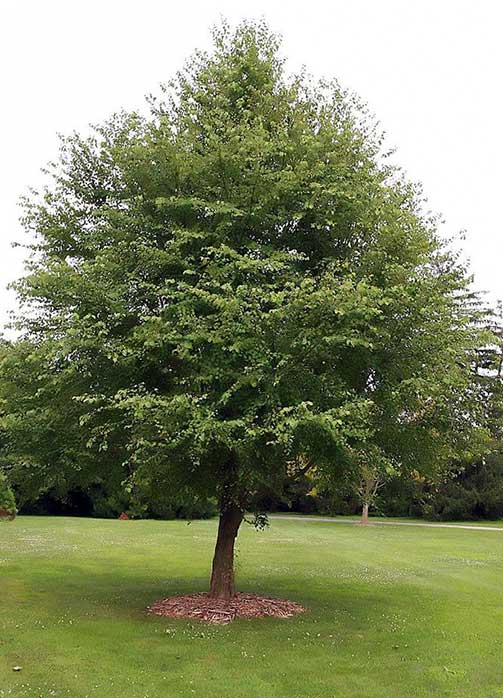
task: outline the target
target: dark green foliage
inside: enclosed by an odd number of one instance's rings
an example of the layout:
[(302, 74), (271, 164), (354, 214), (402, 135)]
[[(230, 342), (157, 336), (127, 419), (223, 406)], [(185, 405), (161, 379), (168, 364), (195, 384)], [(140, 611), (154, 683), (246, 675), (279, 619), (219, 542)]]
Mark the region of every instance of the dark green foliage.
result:
[(202, 519), (214, 517), (219, 512), (216, 503), (213, 499), (194, 496), (191, 491), (179, 491), (167, 492), (165, 488), (159, 487), (156, 482), (145, 480), (128, 493), (128, 502), (123, 508), (132, 518), (173, 519), (177, 518), (186, 519)]
[(497, 451), (492, 453), (482, 462), (469, 465), (454, 479), (443, 484), (432, 492), (423, 509), (424, 515), (430, 518), (447, 520), (466, 519), (498, 519), (503, 518), (503, 452), (500, 445)]
[(101, 483), (94, 483), (83, 489), (76, 488), (59, 490), (53, 489), (39, 491), (30, 499), (24, 501), (20, 509), (21, 514), (72, 516), (88, 516), (98, 518), (116, 518), (122, 513), (127, 513), (130, 518), (173, 519), (200, 519), (209, 518), (216, 515), (217, 507), (214, 501), (194, 498), (188, 492), (185, 496), (176, 492), (169, 495), (162, 491), (144, 488), (141, 492), (131, 493), (119, 486), (109, 492)]
[[(394, 478), (380, 490), (373, 511), (374, 515), (392, 517), (413, 517), (434, 520), (494, 520), (503, 518), (503, 453), (500, 445), (495, 444), (493, 451), (484, 458), (456, 470), (448, 477), (434, 483), (421, 476)], [(311, 479), (305, 477), (287, 480), (284, 496), (266, 502), (265, 506), (272, 511), (289, 511), (307, 514), (315, 513), (329, 515), (358, 515), (361, 511), (361, 503), (350, 488), (334, 491), (313, 491)]]

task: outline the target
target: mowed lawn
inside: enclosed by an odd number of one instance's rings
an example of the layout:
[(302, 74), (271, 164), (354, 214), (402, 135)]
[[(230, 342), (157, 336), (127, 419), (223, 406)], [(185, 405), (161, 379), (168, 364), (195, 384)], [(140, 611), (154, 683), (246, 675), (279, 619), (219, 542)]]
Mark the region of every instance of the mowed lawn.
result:
[(244, 525), (238, 544), (238, 585), (241, 590), (288, 598), (306, 605), (308, 612), (295, 618), (239, 621), (227, 626), (213, 626), (148, 616), (145, 609), (150, 603), (165, 596), (206, 589), (216, 522), (113, 521), (63, 518), (24, 517), (0, 525), (0, 696), (134, 698), (328, 698), (503, 697), (503, 532), (401, 527), (359, 527), (349, 524), (276, 520), (264, 533)]

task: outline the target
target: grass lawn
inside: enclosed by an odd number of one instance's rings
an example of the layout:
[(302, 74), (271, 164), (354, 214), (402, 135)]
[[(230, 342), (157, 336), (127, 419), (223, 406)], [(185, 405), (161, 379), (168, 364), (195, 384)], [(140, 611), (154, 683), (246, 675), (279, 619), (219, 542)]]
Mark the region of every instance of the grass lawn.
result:
[[(421, 518), (405, 517), (391, 517), (374, 515), (371, 513), (369, 517), (370, 523), (378, 524), (383, 522), (404, 523), (410, 524), (415, 523), (434, 525), (450, 525), (482, 527), (495, 527), (503, 529), (503, 519), (487, 520), (481, 520), (477, 519), (473, 520), (438, 520)], [(293, 512), (284, 511), (275, 513), (269, 515), (270, 519), (277, 517), (282, 518), (286, 517), (291, 518), (295, 517), (308, 520), (312, 518), (321, 519), (328, 519), (340, 522), (358, 522), (361, 518), (359, 514), (330, 516), (317, 513), (308, 514), (306, 515)]]
[[(291, 619), (240, 620), (229, 626), (211, 626), (145, 615), (145, 607), (161, 597), (206, 589), (216, 522), (111, 521), (62, 518), (22, 517), (12, 523), (0, 524), (0, 697), (143, 698), (433, 698), (503, 698), (503, 535), (498, 532), (404, 527), (360, 527), (319, 522), (273, 521), (269, 530), (259, 533), (245, 525), (238, 542), (238, 585), (241, 590), (289, 598), (305, 605), (309, 612)], [(24, 668), (18, 674), (11, 669), (18, 664)]]

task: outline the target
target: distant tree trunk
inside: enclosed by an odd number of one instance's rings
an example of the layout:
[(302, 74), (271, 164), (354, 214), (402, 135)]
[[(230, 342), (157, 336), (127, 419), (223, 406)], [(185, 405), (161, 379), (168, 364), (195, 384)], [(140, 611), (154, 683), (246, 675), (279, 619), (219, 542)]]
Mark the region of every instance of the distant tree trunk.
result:
[(243, 519), (243, 513), (237, 506), (233, 505), (222, 511), (220, 515), (218, 533), (213, 560), (209, 596), (215, 598), (229, 599), (235, 595), (234, 565), (234, 552), (235, 540), (237, 536), (240, 525)]
[(369, 522), (369, 504), (364, 502), (362, 510), (361, 523), (363, 525), (367, 525)]

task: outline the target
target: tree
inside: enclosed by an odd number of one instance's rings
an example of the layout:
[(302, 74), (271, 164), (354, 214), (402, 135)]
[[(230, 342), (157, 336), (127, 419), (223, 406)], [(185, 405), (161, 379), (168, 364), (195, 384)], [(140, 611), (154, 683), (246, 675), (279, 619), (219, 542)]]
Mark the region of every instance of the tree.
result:
[(484, 454), (470, 454), (463, 460), (459, 459), (454, 463), (453, 472), (450, 478), (444, 478), (430, 485), (424, 507), (425, 514), (435, 519), (475, 519), (480, 518), (497, 519), (503, 515), (503, 383), (502, 378), (503, 336), (501, 304), (499, 304), (498, 311), (484, 321), (490, 331), (488, 342), (478, 349), (476, 360), (477, 380), (483, 392), (487, 428), (491, 438), (489, 452)]
[(16, 514), (16, 507), (15, 498), (4, 474), (0, 472), (0, 520), (4, 519), (13, 520)]
[(20, 463), (27, 422), (51, 424), (49, 396), (59, 407), (77, 444), (72, 454), (63, 446), (43, 461), (48, 476), (63, 470), (66, 478), (88, 471), (120, 467), (129, 488), (146, 481), (169, 491), (186, 491), (218, 499), (220, 518), (210, 586), (211, 595), (224, 598), (234, 595), (233, 545), (245, 513), (284, 482), (289, 463), (301, 458), (331, 484), (351, 467), (353, 450), (372, 441), (404, 467), (431, 467), (482, 431), (478, 395), (472, 389), (470, 369), (480, 338), (467, 297), (467, 275), (441, 243), (434, 220), (422, 214), (420, 193), (385, 161), (381, 136), (356, 99), (335, 83), (314, 83), (304, 76), (287, 77), (277, 41), (264, 24), (243, 23), (234, 32), (224, 25), (215, 31), (213, 54), (197, 53), (158, 99), (151, 99), (149, 115), (118, 113), (86, 138), (75, 135), (63, 139), (60, 160), (49, 169), (51, 180), (44, 191), (26, 200), (25, 226), (34, 236), (28, 275), (17, 284), (20, 297), (30, 310), (19, 322), (33, 364), (25, 396), (32, 411), (27, 419), (19, 402), (4, 391), (5, 409), (12, 429), (8, 456)]
[(395, 473), (393, 465), (376, 446), (371, 446), (356, 453), (358, 480), (356, 484), (356, 489), (362, 508), (361, 525), (368, 525), (369, 521), (369, 508), (374, 505), (379, 491)]

